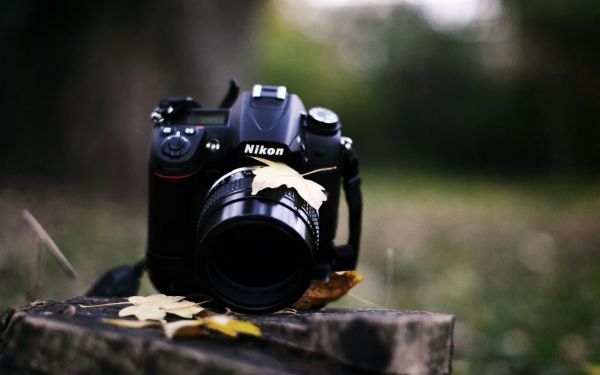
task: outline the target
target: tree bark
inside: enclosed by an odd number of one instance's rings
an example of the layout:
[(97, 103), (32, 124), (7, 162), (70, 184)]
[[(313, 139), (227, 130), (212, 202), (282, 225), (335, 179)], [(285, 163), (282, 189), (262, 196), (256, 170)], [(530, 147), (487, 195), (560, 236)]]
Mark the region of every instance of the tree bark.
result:
[(251, 321), (260, 327), (262, 332), (260, 337), (240, 336), (236, 338), (229, 338), (216, 333), (205, 336), (165, 338), (160, 330), (151, 328), (135, 329), (115, 327), (101, 322), (101, 318), (116, 318), (121, 305), (82, 309), (79, 304), (90, 305), (122, 301), (122, 299), (76, 298), (62, 302), (40, 301), (19, 308), (7, 319), (1, 319), (0, 369), (3, 374), (37, 373), (86, 374), (223, 374), (357, 374), (366, 372), (400, 374), (447, 374), (451, 372), (452, 341), (454, 316), (422, 312), (383, 310), (327, 310), (294, 314), (244, 315), (238, 318)]

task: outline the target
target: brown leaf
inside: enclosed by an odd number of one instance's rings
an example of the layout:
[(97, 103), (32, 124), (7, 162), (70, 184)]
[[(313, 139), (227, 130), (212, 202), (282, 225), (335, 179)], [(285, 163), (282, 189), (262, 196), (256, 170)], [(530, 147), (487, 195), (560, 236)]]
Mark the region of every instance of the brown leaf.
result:
[(337, 300), (346, 294), (350, 289), (363, 280), (364, 277), (356, 271), (344, 271), (342, 272), (332, 272), (329, 276), (329, 281), (325, 282), (322, 281), (314, 282), (298, 301), (294, 303), (293, 307), (298, 310), (305, 310), (318, 309), (323, 307), (329, 303)]

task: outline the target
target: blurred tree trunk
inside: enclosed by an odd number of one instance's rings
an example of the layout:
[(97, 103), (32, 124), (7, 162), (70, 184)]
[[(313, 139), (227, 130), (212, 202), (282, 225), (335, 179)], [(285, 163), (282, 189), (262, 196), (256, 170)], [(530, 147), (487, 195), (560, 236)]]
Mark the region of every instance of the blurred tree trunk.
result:
[(597, 145), (600, 134), (598, 123), (600, 116), (600, 69), (600, 51), (597, 47), (600, 28), (598, 21), (600, 14), (600, 3), (596, 1), (578, 0), (563, 2), (549, 2), (542, 0), (503, 0), (503, 4), (517, 24), (520, 32), (520, 43), (523, 57), (522, 70), (526, 84), (532, 87), (535, 94), (534, 103), (539, 119), (545, 128), (546, 157), (549, 168), (563, 170), (598, 171), (600, 164), (600, 149)]
[(154, 0), (117, 2), (89, 1), (11, 1), (5, 4), (0, 21), (0, 75), (2, 111), (4, 115), (3, 134), (0, 138), (0, 159), (5, 175), (16, 172), (27, 178), (49, 177), (56, 179), (67, 178), (69, 184), (79, 183), (124, 194), (137, 194), (145, 189), (147, 147), (151, 126), (148, 115), (160, 98), (169, 95), (192, 95), (205, 105), (216, 105), (224, 93), (230, 75), (243, 79), (245, 68), (244, 60), (251, 41), (250, 22), (258, 2), (229, 0), (216, 2), (187, 0), (165, 1)]

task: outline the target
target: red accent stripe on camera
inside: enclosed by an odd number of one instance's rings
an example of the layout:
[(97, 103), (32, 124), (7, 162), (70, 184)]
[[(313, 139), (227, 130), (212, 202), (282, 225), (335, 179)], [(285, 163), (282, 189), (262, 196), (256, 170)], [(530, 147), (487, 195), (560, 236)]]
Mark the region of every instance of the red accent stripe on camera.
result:
[(185, 179), (192, 176), (196, 174), (199, 170), (197, 170), (193, 172), (188, 174), (182, 175), (172, 176), (168, 175), (164, 175), (157, 172), (153, 172), (153, 176), (154, 175), (162, 179), (164, 179), (170, 181), (176, 181), (180, 180)]

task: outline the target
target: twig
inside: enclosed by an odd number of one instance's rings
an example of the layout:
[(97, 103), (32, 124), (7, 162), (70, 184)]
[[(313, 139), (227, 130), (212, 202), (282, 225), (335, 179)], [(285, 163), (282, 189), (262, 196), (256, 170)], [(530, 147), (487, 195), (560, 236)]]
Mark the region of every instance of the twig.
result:
[(336, 165), (331, 167), (320, 168), (312, 171), (310, 171), (303, 174), (301, 175), (304, 177), (305, 177), (309, 175), (321, 172), (330, 171), (336, 170), (337, 169)]
[(385, 306), (390, 308), (393, 288), (394, 274), (394, 261), (395, 249), (389, 246), (386, 250), (386, 291)]
[(275, 315), (287, 315), (285, 314), (292, 315), (298, 315), (298, 311), (296, 309), (292, 308), (284, 308), (280, 310), (272, 313), (270, 314)]
[[(126, 301), (122, 301), (124, 302), (119, 302), (109, 303), (94, 305), (83, 305), (79, 304), (79, 307), (84, 308), (88, 308), (103, 307), (120, 305), (127, 304), (133, 304), (132, 302)], [(201, 305), (211, 301), (213, 300), (206, 300), (208, 301), (197, 302), (199, 303), (194, 303), (193, 305), (176, 308), (173, 309), (173, 310), (189, 308), (190, 307), (201, 306)]]
[(123, 302), (107, 303), (103, 304), (93, 305), (85, 305), (79, 304), (78, 306), (81, 308), (90, 308), (103, 307), (120, 305), (127, 304), (132, 304), (131, 302), (125, 301)]
[(24, 218), (37, 234), (41, 242), (46, 245), (46, 246), (50, 252), (63, 268), (68, 276), (72, 278), (77, 278), (79, 275), (52, 239), (35, 218), (26, 208), (22, 212)]
[(346, 295), (359, 301), (368, 305), (378, 308), (382, 309), (386, 309), (386, 307), (382, 306), (363, 298), (350, 292), (346, 294)]

